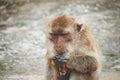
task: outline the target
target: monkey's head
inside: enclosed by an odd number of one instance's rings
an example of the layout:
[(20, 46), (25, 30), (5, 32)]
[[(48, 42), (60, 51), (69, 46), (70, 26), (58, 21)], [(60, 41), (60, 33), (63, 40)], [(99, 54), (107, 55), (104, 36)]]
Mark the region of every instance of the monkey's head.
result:
[(78, 32), (81, 28), (81, 25), (78, 25), (75, 20), (74, 18), (63, 15), (61, 16), (59, 16), (53, 19), (48, 26), (47, 42), (49, 55), (52, 57), (56, 55), (60, 55), (67, 54), (73, 51), (74, 51), (74, 46), (73, 44), (74, 36), (76, 29)]

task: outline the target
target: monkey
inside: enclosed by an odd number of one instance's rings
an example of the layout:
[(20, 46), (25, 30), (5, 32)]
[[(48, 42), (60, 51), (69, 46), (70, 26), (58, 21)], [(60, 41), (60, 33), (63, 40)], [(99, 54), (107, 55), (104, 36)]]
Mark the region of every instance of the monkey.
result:
[[(101, 64), (101, 52), (98, 45), (95, 40), (91, 30), (90, 30), (89, 26), (85, 24), (81, 24), (77, 23), (76, 19), (70, 16), (62, 15), (61, 15), (52, 19), (48, 25), (47, 34), (46, 33), (47, 52), (46, 56), (48, 61), (47, 72), (46, 80), (100, 80)], [(61, 78), (61, 75), (63, 75), (63, 78)], [(68, 75), (67, 77), (65, 76)], [(60, 68), (59, 66), (60, 64)], [(61, 71), (62, 70), (64, 71)]]

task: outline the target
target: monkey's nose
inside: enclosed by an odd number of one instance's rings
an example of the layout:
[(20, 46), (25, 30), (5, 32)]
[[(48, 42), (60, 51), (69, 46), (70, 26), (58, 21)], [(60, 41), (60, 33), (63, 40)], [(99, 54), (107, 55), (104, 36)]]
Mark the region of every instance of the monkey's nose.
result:
[(65, 53), (65, 51), (63, 47), (63, 46), (58, 45), (54, 47), (56, 48), (55, 49), (57, 53), (61, 55), (61, 54)]
[(58, 51), (62, 50), (62, 46), (58, 45), (56, 45), (55, 48), (56, 51)]
[(57, 47), (55, 48), (59, 48), (63, 47), (59, 44), (55, 46)]

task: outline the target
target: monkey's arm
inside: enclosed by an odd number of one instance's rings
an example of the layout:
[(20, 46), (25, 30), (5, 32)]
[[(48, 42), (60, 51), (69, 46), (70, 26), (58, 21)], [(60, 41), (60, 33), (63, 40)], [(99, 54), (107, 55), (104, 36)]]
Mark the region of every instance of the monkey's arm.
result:
[(49, 59), (48, 62), (47, 70), (46, 75), (47, 73), (46, 78), (46, 80), (57, 80), (57, 73), (55, 67), (55, 63), (53, 62)]
[(53, 73), (50, 67), (48, 67), (46, 74), (46, 80), (54, 80), (53, 78), (53, 76), (54, 78)]
[(74, 57), (70, 60), (69, 60), (67, 64), (69, 65), (67, 66), (73, 69), (78, 72), (82, 73), (86, 73), (96, 71), (98, 66), (98, 63), (95, 57), (87, 56), (78, 56)]

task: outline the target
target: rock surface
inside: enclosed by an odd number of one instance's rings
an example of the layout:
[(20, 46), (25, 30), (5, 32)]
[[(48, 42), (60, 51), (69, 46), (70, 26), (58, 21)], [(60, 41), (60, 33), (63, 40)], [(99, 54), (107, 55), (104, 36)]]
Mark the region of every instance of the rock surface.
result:
[(71, 0), (67, 1), (63, 0), (48, 0), (50, 1), (44, 0), (0, 0), (0, 80), (45, 80), (45, 70), (46, 64), (45, 55), (46, 51), (45, 44), (45, 30), (48, 23), (52, 18), (58, 15), (64, 14), (72, 16), (76, 18), (79, 23), (84, 23), (88, 24), (91, 28), (95, 37), (101, 48), (103, 55), (104, 58), (102, 74), (102, 80), (120, 80), (120, 27), (120, 1), (116, 0), (91, 0), (93, 1), (85, 0), (75, 0), (77, 1)]

